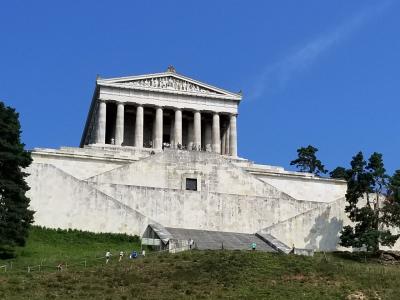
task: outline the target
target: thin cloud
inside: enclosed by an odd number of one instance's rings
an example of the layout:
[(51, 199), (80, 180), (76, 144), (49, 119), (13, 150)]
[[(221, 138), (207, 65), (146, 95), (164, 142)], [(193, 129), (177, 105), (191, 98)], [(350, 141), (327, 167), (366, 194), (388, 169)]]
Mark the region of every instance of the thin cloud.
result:
[(382, 2), (378, 5), (370, 6), (364, 9), (353, 16), (328, 33), (320, 36), (304, 45), (286, 57), (274, 64), (267, 66), (258, 79), (249, 96), (250, 99), (256, 99), (271, 91), (284, 88), (291, 79), (298, 73), (308, 68), (316, 62), (321, 55), (353, 34), (374, 17), (380, 14), (387, 9), (394, 2), (390, 0)]

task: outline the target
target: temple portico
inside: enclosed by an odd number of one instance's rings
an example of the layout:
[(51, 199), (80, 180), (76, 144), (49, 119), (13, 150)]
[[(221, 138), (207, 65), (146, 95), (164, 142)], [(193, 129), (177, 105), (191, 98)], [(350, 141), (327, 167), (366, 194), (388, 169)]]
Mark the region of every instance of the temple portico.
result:
[(237, 157), (237, 129), (236, 122), (241, 95), (233, 93), (199, 82), (176, 73), (174, 69), (170, 67), (167, 72), (140, 76), (127, 77), (108, 79), (97, 79), (95, 92), (81, 143), (81, 147), (88, 144), (103, 146), (107, 144), (124, 147), (129, 146), (139, 148), (146, 148), (161, 149), (165, 147), (187, 150), (207, 151)]
[[(125, 103), (102, 100), (98, 102), (98, 107), (95, 144), (101, 145), (108, 144), (118, 146), (131, 146), (139, 148), (149, 148), (160, 149), (164, 146), (177, 149), (200, 150), (235, 156), (237, 155), (236, 126), (236, 115), (225, 113), (220, 113), (208, 111), (201, 111), (185, 110), (180, 108), (168, 107), (157, 107), (150, 105), (141, 105), (133, 103)], [(230, 135), (229, 139), (226, 135)]]

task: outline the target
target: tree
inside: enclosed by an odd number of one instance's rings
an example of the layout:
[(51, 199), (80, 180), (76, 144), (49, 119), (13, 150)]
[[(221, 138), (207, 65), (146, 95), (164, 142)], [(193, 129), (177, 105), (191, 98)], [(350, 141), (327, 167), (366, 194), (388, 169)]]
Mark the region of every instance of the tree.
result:
[(389, 181), (388, 191), (388, 195), (387, 200), (383, 209), (384, 220), (385, 224), (390, 224), (399, 228), (400, 226), (400, 170), (396, 170), (394, 174)]
[(329, 173), (329, 174), (331, 178), (336, 179), (342, 179), (347, 180), (349, 176), (348, 172), (347, 171), (344, 167), (338, 167)]
[(24, 178), (28, 175), (21, 170), (28, 167), (32, 161), (30, 153), (24, 150), (24, 145), (20, 140), (20, 129), (19, 116), (15, 109), (6, 106), (0, 101), (0, 256), (12, 255), (15, 246), (24, 246), (28, 233), (29, 225), (33, 222), (33, 211), (29, 210), (29, 199), (24, 195), (29, 188)]
[(325, 174), (328, 172), (326, 171), (324, 166), (321, 162), (321, 161), (317, 159), (316, 154), (317, 151), (318, 153), (318, 149), (310, 145), (306, 147), (302, 147), (297, 150), (298, 156), (298, 158), (290, 162), (290, 165), (295, 165), (302, 172), (306, 172), (313, 173), (317, 175), (321, 173)]
[[(362, 152), (358, 152), (353, 158), (351, 162), (351, 169), (346, 170), (347, 178), (347, 191), (346, 195), (347, 205), (344, 209), (355, 226), (348, 225), (341, 230), (340, 242), (341, 246), (359, 248), (365, 247), (367, 251), (377, 252), (380, 245), (387, 246), (393, 246), (400, 236), (392, 233), (389, 228), (395, 226), (398, 219), (397, 210), (386, 198), (388, 189), (389, 180), (389, 176), (387, 176), (382, 157), (382, 154), (376, 152), (372, 154), (367, 163), (364, 159)], [(359, 202), (364, 199), (365, 203)]]
[(396, 170), (394, 174), (390, 179), (389, 184), (389, 190), (390, 198), (392, 202), (396, 202), (400, 204), (400, 170)]

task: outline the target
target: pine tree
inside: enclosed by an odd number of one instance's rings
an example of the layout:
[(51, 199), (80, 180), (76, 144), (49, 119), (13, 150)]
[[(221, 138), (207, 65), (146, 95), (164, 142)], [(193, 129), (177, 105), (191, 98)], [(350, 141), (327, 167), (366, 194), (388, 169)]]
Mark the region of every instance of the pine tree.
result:
[(295, 165), (302, 172), (307, 172), (312, 173), (318, 175), (321, 173), (325, 174), (328, 172), (326, 171), (324, 166), (321, 162), (321, 161), (317, 159), (316, 154), (317, 151), (318, 153), (318, 149), (310, 145), (306, 147), (302, 147), (297, 150), (298, 156), (298, 158), (290, 162), (290, 165)]
[(385, 205), (383, 208), (383, 222), (389, 226), (395, 226), (400, 228), (400, 170), (396, 170), (393, 176), (389, 179), (388, 193), (387, 202), (386, 200)]
[(24, 150), (24, 145), (20, 140), (20, 130), (19, 115), (13, 108), (7, 107), (4, 103), (0, 101), (0, 256), (4, 256), (11, 255), (15, 246), (24, 246), (28, 233), (29, 226), (33, 221), (33, 211), (29, 210), (29, 199), (24, 195), (29, 188), (24, 178), (28, 175), (21, 170), (28, 167), (32, 161), (30, 153)]
[[(348, 187), (346, 195), (347, 205), (344, 210), (348, 213), (349, 218), (354, 224), (354, 226), (345, 226), (342, 231), (340, 237), (342, 246), (349, 247), (360, 248), (365, 247), (367, 251), (377, 252), (380, 245), (389, 246), (393, 246), (400, 235), (393, 234), (388, 228), (396, 226), (397, 215), (397, 211), (386, 198), (388, 189), (389, 179), (386, 172), (381, 154), (376, 152), (372, 154), (367, 163), (361, 151), (351, 160), (351, 169), (346, 170)], [(365, 199), (365, 204), (359, 202), (361, 199)]]
[(390, 179), (389, 184), (389, 192), (391, 199), (392, 202), (396, 202), (400, 204), (400, 170), (396, 170), (394, 174)]
[(329, 173), (329, 174), (331, 178), (336, 179), (341, 179), (348, 180), (349, 176), (348, 171), (343, 167), (338, 167)]

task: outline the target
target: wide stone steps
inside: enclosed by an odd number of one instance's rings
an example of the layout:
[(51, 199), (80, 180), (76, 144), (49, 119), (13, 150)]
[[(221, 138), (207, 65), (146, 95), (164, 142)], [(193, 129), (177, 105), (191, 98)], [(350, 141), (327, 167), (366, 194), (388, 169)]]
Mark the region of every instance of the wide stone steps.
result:
[(226, 232), (214, 231), (200, 230), (166, 227), (165, 229), (171, 234), (174, 239), (181, 240), (193, 240), (196, 248), (200, 250), (216, 250), (220, 249), (235, 250), (251, 250), (251, 245), (254, 241), (256, 244), (256, 250), (270, 252), (278, 252), (267, 244), (267, 243), (257, 236), (253, 234)]

